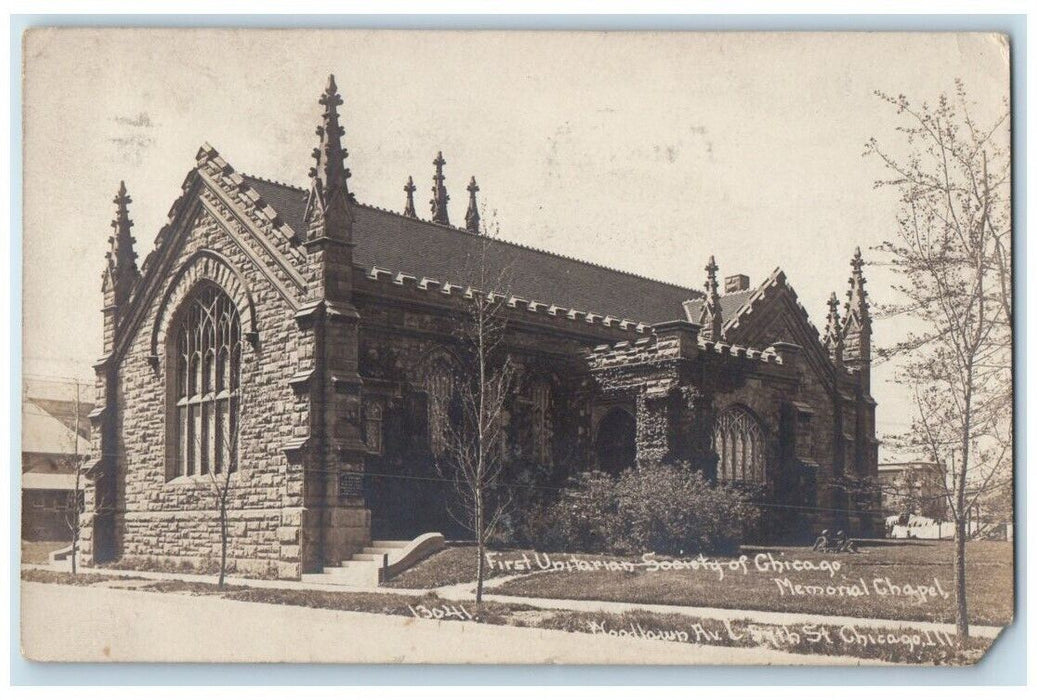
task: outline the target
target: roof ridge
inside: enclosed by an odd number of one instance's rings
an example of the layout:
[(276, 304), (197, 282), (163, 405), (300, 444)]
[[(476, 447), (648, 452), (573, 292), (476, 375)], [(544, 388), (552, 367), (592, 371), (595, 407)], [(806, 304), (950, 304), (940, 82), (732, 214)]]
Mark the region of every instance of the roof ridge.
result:
[[(474, 233), (453, 225), (441, 224), (424, 219), (418, 218), (416, 220), (426, 224), (453, 231), (474, 238), (486, 238), (503, 244), (570, 261), (648, 281), (653, 283), (666, 285), (678, 289), (688, 291), (701, 295), (698, 291), (686, 286), (637, 273), (612, 267), (573, 256), (560, 253), (502, 238), (493, 237)], [(358, 202), (359, 206), (384, 212), (405, 219), (414, 220), (398, 212), (377, 206)]]
[[(507, 245), (566, 260), (624, 275), (690, 292), (697, 295), (691, 299), (701, 298), (702, 293), (690, 287), (672, 282), (586, 260), (576, 257), (501, 238), (488, 237), (483, 234), (476, 234), (451, 224), (442, 224), (423, 218), (406, 216), (402, 213), (373, 204), (369, 204), (356, 200), (357, 206), (378, 211), (411, 221), (419, 221), (425, 224), (475, 238), (482, 237)], [(305, 195), (305, 190), (299, 187), (267, 178), (248, 174), (241, 172), (242, 176), (265, 182), (297, 191)]]
[(298, 191), (302, 195), (306, 195), (306, 190), (291, 184), (273, 179), (239, 171), (240, 176), (267, 183)]

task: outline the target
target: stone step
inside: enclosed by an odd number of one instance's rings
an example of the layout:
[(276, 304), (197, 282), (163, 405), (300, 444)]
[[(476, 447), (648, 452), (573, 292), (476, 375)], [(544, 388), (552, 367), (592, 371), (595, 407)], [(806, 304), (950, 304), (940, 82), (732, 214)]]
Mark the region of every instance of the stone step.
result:
[(323, 573), (317, 574), (305, 574), (302, 578), (303, 582), (321, 583), (348, 586), (377, 586), (379, 582), (379, 566), (378, 562), (362, 561), (345, 561), (338, 567), (324, 567)]
[(338, 567), (328, 566), (324, 567), (323, 573), (334, 575), (339, 575), (348, 576), (359, 570), (367, 571), (373, 568), (377, 569), (377, 566), (371, 562), (345, 561)]
[(339, 567), (324, 567), (325, 572), (344, 568), (368, 568), (372, 566), (377, 566), (379, 562), (350, 560), (345, 560), (341, 562)]
[(426, 533), (412, 541), (396, 540), (376, 540), (339, 566), (325, 567), (321, 574), (303, 574), (302, 581), (307, 582), (347, 586), (358, 586), (369, 587), (378, 586), (382, 577), (390, 577), (444, 546), (443, 536), (439, 533)]
[(353, 559), (350, 561), (365, 562), (381, 562), (383, 559), (383, 554), (379, 553), (359, 553), (354, 555)]
[(410, 544), (410, 540), (376, 540), (372, 542), (371, 547), (378, 548), (384, 548), (397, 549), (402, 548)]
[(395, 552), (400, 548), (388, 547), (377, 547), (373, 546), (371, 547), (364, 547), (360, 553), (367, 554), (385, 554)]

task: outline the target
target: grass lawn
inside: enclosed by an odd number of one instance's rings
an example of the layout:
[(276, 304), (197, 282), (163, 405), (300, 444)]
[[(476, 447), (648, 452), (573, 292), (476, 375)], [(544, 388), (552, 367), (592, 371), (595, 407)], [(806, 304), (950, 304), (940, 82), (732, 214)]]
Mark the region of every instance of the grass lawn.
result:
[[(421, 588), (425, 589), (474, 581), (477, 576), (477, 548), (473, 546), (458, 546), (447, 548), (433, 554), (383, 585), (392, 588)], [(486, 579), (504, 575), (510, 572), (486, 569)], [(522, 555), (522, 550), (508, 553), (517, 557)]]
[[(748, 573), (724, 571), (722, 581), (716, 572), (701, 570), (648, 571), (642, 566), (633, 571), (552, 571), (532, 574), (494, 588), (493, 593), (550, 598), (600, 600), (805, 613), (953, 623), (955, 607), (953, 589), (953, 544), (949, 542), (905, 542), (868, 545), (858, 554), (818, 554), (800, 546), (775, 549), (745, 548)], [(1013, 617), (1013, 561), (1012, 542), (978, 541), (967, 543), (967, 587), (971, 621), (976, 624), (1007, 624)], [(841, 569), (833, 575), (820, 571), (763, 572), (755, 570), (754, 557), (769, 554), (782, 561), (792, 560), (840, 562)], [(933, 586), (936, 579), (948, 598), (937, 596), (923, 600), (911, 595), (879, 595), (887, 577), (893, 585)], [(778, 585), (774, 579), (788, 577), (794, 585), (823, 586), (827, 590), (795, 593)], [(853, 596), (845, 587), (859, 583), (864, 579), (868, 594)], [(827, 587), (844, 587), (844, 594), (828, 594)]]
[(27, 564), (45, 564), (49, 563), (49, 553), (63, 548), (69, 546), (69, 542), (65, 541), (28, 541), (22, 540), (21, 561)]
[(62, 572), (38, 569), (26, 569), (21, 572), (22, 580), (40, 583), (46, 583), (67, 585), (90, 586), (106, 582), (132, 580), (138, 581), (145, 580), (138, 577), (128, 577), (115, 574), (93, 573), (79, 573), (74, 576), (69, 572)]

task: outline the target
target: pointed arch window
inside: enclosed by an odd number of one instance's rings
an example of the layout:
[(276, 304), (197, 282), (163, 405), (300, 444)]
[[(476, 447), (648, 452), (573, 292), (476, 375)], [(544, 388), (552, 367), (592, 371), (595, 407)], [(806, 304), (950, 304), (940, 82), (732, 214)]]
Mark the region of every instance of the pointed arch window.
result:
[(550, 465), (552, 461), (551, 456), (551, 386), (545, 379), (539, 379), (533, 384), (532, 391), (533, 455), (536, 462), (542, 465)]
[(205, 283), (185, 299), (178, 316), (175, 339), (172, 346), (175, 389), (172, 424), (175, 436), (175, 455), (173, 476), (188, 476), (237, 471), (236, 444), (238, 420), (242, 333), (238, 311), (231, 299), (216, 285)]
[(426, 383), (428, 398), (427, 404), (430, 447), (433, 455), (438, 457), (444, 455), (447, 449), (448, 445), (452, 405), (454, 401), (454, 374), (450, 366), (444, 361), (439, 361), (434, 364), (429, 372)]
[(761, 483), (765, 480), (765, 449), (764, 431), (758, 419), (747, 408), (740, 406), (733, 406), (724, 410), (716, 419), (713, 432), (713, 446), (718, 458), (717, 478), (724, 481), (735, 481)]

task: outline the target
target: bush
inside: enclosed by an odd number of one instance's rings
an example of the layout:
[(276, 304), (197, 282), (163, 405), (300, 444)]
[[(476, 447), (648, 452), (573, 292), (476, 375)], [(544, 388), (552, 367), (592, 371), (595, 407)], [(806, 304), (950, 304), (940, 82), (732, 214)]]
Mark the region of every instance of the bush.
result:
[(514, 529), (516, 542), (550, 551), (594, 552), (621, 554), (639, 554), (652, 551), (665, 554), (728, 553), (737, 550), (745, 535), (758, 525), (759, 510), (751, 504), (752, 494), (742, 489), (724, 484), (712, 484), (700, 473), (682, 465), (645, 464), (614, 477), (598, 472), (580, 473), (555, 499), (525, 504), (520, 524)]
[(742, 489), (722, 483), (711, 484), (701, 473), (682, 466), (644, 465), (639, 468), (624, 472), (616, 482), (617, 514), (621, 519), (618, 541), (619, 546), (629, 551), (652, 551), (669, 554), (710, 553), (728, 553), (737, 551), (747, 531), (756, 527), (760, 511), (750, 503), (752, 494)]

